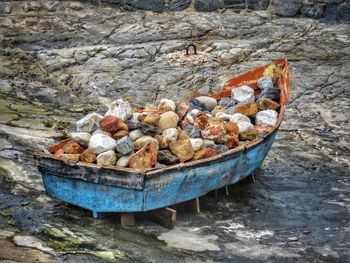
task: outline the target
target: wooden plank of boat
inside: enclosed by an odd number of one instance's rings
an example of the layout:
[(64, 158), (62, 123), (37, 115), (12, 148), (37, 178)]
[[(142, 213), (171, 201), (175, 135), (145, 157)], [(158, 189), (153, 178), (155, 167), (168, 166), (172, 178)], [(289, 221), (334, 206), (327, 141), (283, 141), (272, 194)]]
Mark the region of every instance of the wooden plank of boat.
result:
[(262, 134), (258, 139), (244, 145), (207, 159), (174, 165), (161, 169), (152, 169), (140, 171), (127, 168), (112, 167), (81, 163), (75, 163), (41, 152), (35, 154), (35, 159), (42, 175), (44, 184), (47, 194), (60, 200), (91, 210), (95, 216), (100, 212), (129, 212), (148, 211), (165, 207), (197, 198), (211, 191), (237, 182), (250, 175), (259, 166), (266, 156), (273, 142), (284, 114), (284, 108), (287, 102), (290, 91), (288, 64), (286, 60), (278, 60), (270, 64), (253, 70), (230, 80), (226, 84), (223, 92), (211, 96), (217, 99), (231, 95), (231, 89), (243, 84), (248, 84), (254, 87), (257, 80), (264, 76), (274, 77), (281, 91), (280, 106), (280, 111), (277, 123), (271, 132)]

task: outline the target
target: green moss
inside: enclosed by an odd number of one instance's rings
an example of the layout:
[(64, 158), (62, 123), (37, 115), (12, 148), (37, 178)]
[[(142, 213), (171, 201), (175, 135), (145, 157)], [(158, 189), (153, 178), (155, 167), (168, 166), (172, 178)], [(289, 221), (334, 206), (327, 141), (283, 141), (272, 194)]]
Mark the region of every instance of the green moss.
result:
[(52, 120), (45, 120), (41, 122), (43, 123), (43, 125), (48, 128), (49, 128), (53, 127), (53, 123), (54, 124)]
[(12, 219), (12, 214), (7, 210), (2, 210), (1, 212), (0, 210), (0, 215), (6, 219)]

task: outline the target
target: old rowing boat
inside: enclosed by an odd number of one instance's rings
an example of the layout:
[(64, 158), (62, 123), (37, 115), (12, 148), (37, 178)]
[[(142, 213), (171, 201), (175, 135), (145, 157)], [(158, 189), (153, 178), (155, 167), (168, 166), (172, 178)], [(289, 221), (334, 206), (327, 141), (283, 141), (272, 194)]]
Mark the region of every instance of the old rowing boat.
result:
[(109, 167), (102, 167), (92, 164), (73, 162), (42, 152), (35, 153), (35, 159), (39, 170), (42, 175), (43, 181), (47, 195), (92, 211), (95, 218), (99, 212), (135, 212), (152, 210), (187, 201), (202, 196), (211, 191), (237, 182), (248, 176), (257, 169), (267, 155), (274, 140), (283, 117), (290, 90), (290, 80), (288, 66), (288, 61), (281, 59), (272, 63), (252, 70), (242, 75), (233, 78), (226, 82), (223, 91), (211, 96), (218, 100), (231, 95), (231, 89), (244, 85), (248, 85), (259, 91), (256, 87), (256, 83), (259, 78), (266, 76), (274, 78), (280, 90), (280, 110), (278, 120), (275, 126), (268, 132), (263, 133), (260, 137), (244, 145), (207, 159), (179, 164), (160, 169), (152, 169), (144, 171), (139, 171), (127, 168)]

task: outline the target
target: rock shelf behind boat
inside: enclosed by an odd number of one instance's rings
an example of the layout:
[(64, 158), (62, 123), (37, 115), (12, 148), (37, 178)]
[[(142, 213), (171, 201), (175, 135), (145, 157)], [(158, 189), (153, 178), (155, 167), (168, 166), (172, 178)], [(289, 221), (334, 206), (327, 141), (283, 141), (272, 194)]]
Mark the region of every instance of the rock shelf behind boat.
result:
[(154, 167), (163, 167), (181, 162), (185, 162), (203, 159), (225, 152), (258, 137), (260, 133), (265, 132), (277, 122), (279, 103), (279, 89), (275, 87), (271, 78), (264, 77), (259, 80), (257, 84), (261, 91), (257, 99), (254, 95), (254, 89), (246, 85), (232, 89), (231, 97), (225, 97), (218, 101), (208, 96), (200, 96), (192, 99), (190, 103), (176, 102), (165, 98), (161, 100), (157, 108), (138, 108), (133, 111), (129, 103), (120, 99), (113, 102), (104, 116), (97, 113), (91, 113), (76, 122), (77, 131), (71, 134), (72, 139), (49, 148), (51, 153), (71, 160), (97, 164), (103, 166), (111, 166), (128, 167), (136, 169), (142, 169)]

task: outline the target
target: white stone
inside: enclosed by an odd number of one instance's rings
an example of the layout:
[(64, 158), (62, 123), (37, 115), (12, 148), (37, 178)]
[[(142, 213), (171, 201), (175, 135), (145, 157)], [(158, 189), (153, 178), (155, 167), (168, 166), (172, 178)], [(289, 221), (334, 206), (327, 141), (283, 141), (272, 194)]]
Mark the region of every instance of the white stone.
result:
[(269, 88), (274, 88), (274, 85), (272, 79), (269, 77), (262, 77), (264, 78), (260, 78), (257, 83), (258, 88), (262, 90), (271, 89)]
[(240, 113), (236, 113), (232, 115), (229, 116), (231, 116), (230, 119), (231, 122), (235, 122), (236, 124), (240, 122), (249, 122), (249, 123), (251, 122), (249, 118), (248, 116), (247, 118), (247, 116)]
[(144, 134), (140, 129), (136, 129), (138, 130), (131, 131), (129, 134), (129, 138), (133, 141), (135, 141), (145, 135)]
[(23, 236), (19, 235), (14, 237), (14, 243), (19, 246), (31, 248), (34, 248), (44, 252), (47, 252), (51, 254), (55, 252), (54, 251), (52, 248), (48, 247), (45, 246), (41, 240), (32, 236)]
[(177, 140), (178, 136), (178, 130), (175, 128), (167, 128), (169, 129), (165, 129), (162, 133), (162, 135), (166, 137), (166, 138), (169, 142), (173, 142)]
[(109, 109), (105, 115), (105, 116), (110, 115), (112, 115), (120, 118), (125, 121), (126, 120), (130, 119), (133, 115), (133, 112), (129, 102), (125, 101), (122, 100), (124, 99), (120, 99), (113, 101), (109, 107)]
[[(111, 136), (111, 134), (105, 131), (99, 129), (99, 130), (94, 131), (92, 134), (92, 136), (98, 134), (103, 134), (109, 136)], [(91, 140), (91, 137), (90, 138)]]
[(197, 109), (194, 109), (190, 111), (189, 114), (191, 117), (196, 118), (197, 115), (200, 111), (201, 113), (201, 111)]
[(117, 158), (116, 154), (113, 150), (109, 150), (109, 151), (104, 152), (98, 155), (97, 158), (97, 164), (103, 166), (101, 165), (106, 165), (114, 166), (116, 163)]
[(3, 237), (8, 238), (14, 236), (15, 233), (11, 231), (4, 230), (0, 230), (0, 237)]
[(91, 132), (95, 124), (98, 125), (99, 125), (99, 121), (103, 118), (103, 116), (97, 113), (91, 113), (86, 116), (78, 121), (76, 123), (77, 132)]
[(217, 103), (216, 99), (206, 96), (201, 96), (194, 98), (204, 104), (206, 109), (210, 111), (214, 109), (217, 104)]
[(153, 136), (145, 135), (147, 136), (143, 136), (135, 141), (134, 144), (136, 144), (140, 145), (141, 148), (148, 143), (148, 142), (153, 141), (155, 142), (157, 147), (156, 147), (158, 151), (159, 149), (159, 145), (158, 140), (152, 137)]
[(254, 102), (255, 100), (254, 91), (255, 90), (250, 87), (245, 85), (244, 86), (240, 86), (242, 87), (232, 89), (231, 93), (231, 97), (237, 102), (239, 103), (242, 102)]
[(238, 122), (237, 124), (239, 131), (239, 132), (243, 132), (247, 130), (252, 127), (254, 126), (249, 122), (244, 122), (244, 121), (242, 122)]
[(89, 148), (91, 148), (96, 154), (100, 154), (107, 151), (112, 150), (114, 150), (116, 146), (116, 141), (111, 137), (107, 135), (103, 134), (95, 134), (91, 136), (89, 144)]
[(190, 139), (190, 142), (193, 150), (196, 151), (200, 149), (203, 145), (203, 139), (197, 138), (193, 139)]
[(264, 110), (266, 111), (261, 111), (256, 114), (255, 119), (257, 125), (266, 126), (274, 126), (276, 123), (278, 117), (278, 113), (276, 111), (272, 110)]
[(118, 166), (123, 167), (127, 167), (128, 165), (129, 160), (131, 155), (125, 155), (127, 156), (123, 156), (119, 158), (116, 164)]
[(89, 143), (91, 136), (92, 135), (88, 132), (78, 132), (74, 133), (71, 133), (71, 135), (72, 139), (79, 143), (81, 145), (85, 147), (87, 147)]
[(207, 139), (203, 139), (203, 143), (202, 148), (210, 147), (211, 146), (215, 146), (215, 142), (212, 140)]
[(233, 116), (223, 112), (218, 112), (215, 116), (215, 118), (219, 118), (225, 121), (231, 121), (231, 117)]
[(170, 109), (175, 112), (176, 108), (176, 106), (175, 102), (169, 99), (162, 99), (159, 104), (158, 108), (161, 109), (167, 108)]
[(187, 119), (189, 123), (193, 124), (194, 122), (194, 118), (189, 114), (187, 114), (185, 118), (186, 119)]

